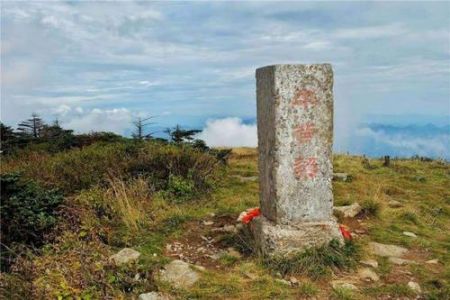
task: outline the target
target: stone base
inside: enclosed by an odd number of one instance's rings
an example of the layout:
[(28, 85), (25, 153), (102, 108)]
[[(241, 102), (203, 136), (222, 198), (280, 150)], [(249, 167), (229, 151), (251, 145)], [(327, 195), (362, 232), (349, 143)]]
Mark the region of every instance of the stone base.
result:
[(260, 217), (253, 219), (249, 226), (255, 241), (256, 246), (261, 254), (268, 256), (287, 255), (301, 252), (311, 247), (319, 247), (335, 239), (340, 241), (343, 245), (344, 241), (339, 229), (337, 222), (333, 219), (328, 221), (316, 222), (307, 222), (296, 225), (283, 225), (275, 224), (261, 215)]

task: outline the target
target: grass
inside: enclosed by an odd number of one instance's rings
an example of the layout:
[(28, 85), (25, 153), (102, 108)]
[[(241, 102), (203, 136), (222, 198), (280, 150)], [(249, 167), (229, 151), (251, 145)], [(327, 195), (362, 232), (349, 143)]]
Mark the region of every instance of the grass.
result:
[(341, 287), (333, 289), (331, 295), (331, 299), (338, 300), (354, 300), (355, 298), (354, 293), (351, 289), (342, 287)]
[(331, 275), (333, 270), (348, 270), (355, 267), (358, 257), (359, 257), (358, 248), (354, 243), (350, 242), (345, 243), (343, 246), (336, 240), (332, 240), (328, 245), (324, 245), (321, 247), (308, 249), (303, 252), (290, 257), (270, 257), (264, 259), (264, 263), (267, 268), (275, 272), (279, 272), (282, 276), (296, 274), (305, 274), (314, 280), (329, 276)]
[[(197, 229), (194, 224), (199, 224), (213, 213), (215, 223), (218, 218), (235, 219), (241, 211), (258, 205), (259, 189), (258, 181), (242, 180), (238, 177), (258, 176), (256, 150), (248, 148), (235, 149), (230, 157), (227, 172), (219, 171), (219, 181), (210, 173), (211, 163), (197, 154), (199, 171), (197, 176), (188, 176), (190, 162), (189, 153), (175, 153), (176, 149), (154, 150), (150, 149), (137, 151), (128, 147), (104, 150), (94, 145), (83, 158), (76, 158), (75, 154), (37, 155), (4, 163), (1, 169), (10, 171), (24, 168), (28, 177), (39, 177), (39, 167), (43, 166), (41, 180), (56, 180), (56, 184), (68, 191), (63, 212), (64, 219), (56, 230), (58, 238), (39, 252), (25, 257), (13, 273), (1, 276), (10, 282), (8, 290), (22, 299), (34, 298), (81, 297), (95, 299), (104, 298), (121, 299), (136, 298), (142, 292), (157, 290), (172, 294), (175, 299), (305, 299), (352, 299), (409, 298), (416, 297), (406, 285), (412, 276), (420, 284), (425, 299), (448, 299), (450, 272), (450, 240), (447, 233), (450, 223), (450, 166), (443, 162), (392, 158), (390, 167), (382, 167), (382, 160), (335, 154), (333, 163), (335, 171), (352, 174), (352, 182), (333, 181), (335, 206), (359, 202), (365, 211), (358, 220), (347, 224), (351, 229), (364, 229), (368, 234), (357, 235), (356, 244), (359, 249), (328, 246), (310, 250), (290, 260), (282, 259), (264, 263), (253, 251), (254, 246), (245, 231), (235, 234), (221, 234), (216, 243), (222, 250), (232, 246), (244, 254), (239, 260), (226, 257), (216, 264), (221, 268), (209, 268), (202, 273), (201, 280), (188, 290), (177, 290), (153, 279), (160, 266), (173, 258), (164, 256), (165, 247), (168, 242), (183, 239)], [(410, 251), (410, 258), (419, 261), (419, 266), (399, 266), (391, 264), (384, 258), (377, 258), (379, 266), (375, 271), (381, 278), (379, 283), (356, 282), (361, 292), (331, 289), (330, 273), (343, 280), (354, 278), (353, 267), (357, 267), (358, 255), (368, 256), (365, 246), (370, 241), (406, 246)], [(143, 253), (138, 263), (122, 269), (108, 265), (108, 257), (122, 247), (131, 247)], [(103, 151), (110, 153), (118, 151), (133, 161), (131, 169), (116, 161), (104, 162), (106, 155), (88, 156)], [(98, 171), (104, 164), (134, 173), (130, 178)], [(278, 272), (288, 280), (291, 273), (300, 280), (299, 286), (289, 286), (277, 283)], [(153, 173), (152, 168), (161, 168), (164, 163), (176, 177), (171, 178), (171, 193), (166, 193), (170, 172)], [(192, 182), (197, 190), (205, 187), (205, 193), (193, 193), (189, 200), (182, 198), (191, 191)], [(402, 231), (410, 231), (419, 235), (416, 240), (403, 235)], [(400, 208), (392, 208), (388, 204), (393, 199), (403, 204)], [(435, 258), (439, 259), (439, 265), (428, 265), (423, 262)], [(134, 277), (137, 273), (147, 280), (135, 282)], [(207, 180), (200, 183), (200, 176), (206, 176)], [(94, 167), (83, 167), (92, 162)], [(401, 272), (410, 272), (409, 278)], [(33, 165), (28, 170), (25, 163)], [(1, 286), (3, 296), (6, 289)]]

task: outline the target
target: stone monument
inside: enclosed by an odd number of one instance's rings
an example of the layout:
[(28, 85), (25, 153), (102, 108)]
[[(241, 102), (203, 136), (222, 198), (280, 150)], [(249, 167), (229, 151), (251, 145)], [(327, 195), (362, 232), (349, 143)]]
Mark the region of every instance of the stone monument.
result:
[(283, 255), (301, 251), (309, 247), (322, 245), (333, 239), (343, 241), (338, 226), (332, 214), (333, 208), (332, 179), (333, 103), (333, 72), (330, 64), (315, 64), (311, 65), (274, 65), (256, 69), (257, 91), (257, 113), (261, 216), (253, 220), (250, 226), (260, 252), (265, 255)]

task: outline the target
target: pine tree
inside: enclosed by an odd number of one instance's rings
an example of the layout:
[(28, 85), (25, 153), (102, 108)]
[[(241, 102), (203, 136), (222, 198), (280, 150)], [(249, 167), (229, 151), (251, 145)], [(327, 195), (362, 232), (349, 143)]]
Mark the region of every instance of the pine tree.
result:
[(154, 122), (146, 122), (148, 121), (153, 118), (154, 118), (152, 115), (151, 117), (145, 118), (138, 117), (134, 122), (133, 120), (133, 125), (135, 126), (135, 130), (132, 134), (133, 138), (140, 140), (145, 139), (149, 139), (151, 138), (153, 133), (145, 133), (145, 127), (149, 125), (154, 124)]
[(44, 126), (44, 123), (42, 119), (35, 113), (33, 113), (31, 118), (24, 121), (18, 124), (18, 131), (19, 131), (24, 135), (28, 135), (34, 137), (32, 138), (36, 138), (40, 137), (40, 135), (41, 131)]
[(3, 154), (10, 153), (15, 145), (17, 140), (17, 136), (13, 129), (9, 126), (6, 125), (1, 122), (0, 123), (0, 141), (1, 141), (0, 145), (1, 153)]
[(191, 141), (194, 139), (194, 135), (202, 131), (200, 130), (194, 130), (196, 129), (190, 130), (186, 130), (182, 129), (178, 124), (172, 129), (168, 128), (166, 131), (169, 135), (173, 143), (179, 144), (186, 141)]

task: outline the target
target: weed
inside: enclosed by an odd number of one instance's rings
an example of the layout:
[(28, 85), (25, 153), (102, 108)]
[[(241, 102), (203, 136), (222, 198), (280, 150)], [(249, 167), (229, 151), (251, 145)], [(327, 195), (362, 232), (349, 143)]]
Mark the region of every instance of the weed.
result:
[(235, 256), (230, 255), (225, 253), (226, 254), (221, 255), (219, 259), (219, 262), (223, 265), (227, 266), (231, 266), (235, 264), (235, 263), (239, 261), (239, 260), (240, 259)]
[(400, 215), (400, 218), (405, 221), (411, 223), (416, 224), (414, 225), (419, 225), (419, 221), (416, 213), (412, 212), (404, 212), (404, 213)]
[(396, 297), (394, 298), (405, 297), (410, 297), (415, 295), (413, 291), (405, 284), (388, 284), (377, 287), (368, 287), (363, 289), (363, 293), (369, 296), (376, 297), (387, 296)]
[(353, 292), (351, 289), (342, 287), (337, 288), (333, 289), (331, 297), (331, 299), (338, 300), (351, 300), (355, 299)]
[(108, 205), (117, 216), (120, 216), (120, 218), (123, 223), (129, 230), (137, 231), (144, 222), (146, 217), (146, 211), (144, 207), (149, 201), (149, 191), (146, 182), (141, 179), (138, 179), (126, 184), (124, 181), (116, 178), (110, 178), (108, 182), (110, 187), (106, 192), (105, 199)]
[(162, 221), (162, 227), (160, 230), (165, 233), (171, 233), (176, 230), (180, 228), (182, 224), (192, 219), (190, 216), (182, 215), (174, 215)]
[(247, 228), (239, 230), (237, 234), (226, 234), (222, 236), (219, 242), (224, 248), (232, 247), (236, 249), (244, 255), (249, 256), (255, 253), (255, 247), (254, 240), (251, 234)]
[(319, 290), (315, 284), (308, 282), (304, 282), (300, 284), (298, 291), (299, 291), (299, 295), (303, 297), (307, 297), (309, 298), (317, 295), (319, 291)]
[(367, 199), (361, 203), (362, 211), (361, 209), (361, 214), (365, 216), (369, 216), (378, 217), (380, 213), (381, 209), (381, 203), (372, 199)]

